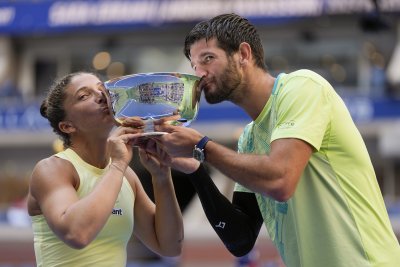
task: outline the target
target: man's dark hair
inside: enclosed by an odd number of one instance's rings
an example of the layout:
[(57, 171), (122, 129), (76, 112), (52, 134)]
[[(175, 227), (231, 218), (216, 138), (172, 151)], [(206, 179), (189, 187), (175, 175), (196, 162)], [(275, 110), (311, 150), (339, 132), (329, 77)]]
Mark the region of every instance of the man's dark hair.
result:
[(250, 45), (256, 65), (263, 70), (267, 70), (264, 60), (264, 52), (260, 38), (260, 37), (256, 29), (247, 19), (235, 14), (222, 14), (210, 19), (210, 20), (200, 22), (190, 31), (186, 37), (184, 47), (184, 54), (190, 61), (190, 47), (196, 42), (202, 39), (209, 40), (213, 38), (216, 38), (218, 46), (226, 52), (228, 56), (229, 56), (238, 51), (239, 46), (242, 42), (246, 42)]

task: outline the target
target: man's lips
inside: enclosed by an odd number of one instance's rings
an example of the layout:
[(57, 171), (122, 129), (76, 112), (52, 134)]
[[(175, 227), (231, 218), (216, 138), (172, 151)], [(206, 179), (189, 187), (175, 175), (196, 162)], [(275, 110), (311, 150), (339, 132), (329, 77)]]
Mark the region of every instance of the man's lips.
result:
[(209, 82), (205, 80), (201, 80), (200, 84), (199, 85), (200, 92), (203, 91), (207, 90), (209, 87)]

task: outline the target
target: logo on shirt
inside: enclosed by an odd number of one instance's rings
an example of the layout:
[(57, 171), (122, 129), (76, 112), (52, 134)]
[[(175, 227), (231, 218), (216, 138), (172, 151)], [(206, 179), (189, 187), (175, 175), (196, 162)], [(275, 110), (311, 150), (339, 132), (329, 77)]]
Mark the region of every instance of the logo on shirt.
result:
[(286, 129), (291, 128), (295, 125), (295, 121), (293, 120), (285, 122), (279, 124), (277, 127), (277, 128), (282, 129)]
[(224, 229), (226, 224), (225, 222), (220, 221), (218, 225), (215, 225), (216, 228), (220, 228)]
[(117, 209), (113, 208), (112, 214), (114, 215), (121, 216), (123, 215), (123, 212), (121, 208)]

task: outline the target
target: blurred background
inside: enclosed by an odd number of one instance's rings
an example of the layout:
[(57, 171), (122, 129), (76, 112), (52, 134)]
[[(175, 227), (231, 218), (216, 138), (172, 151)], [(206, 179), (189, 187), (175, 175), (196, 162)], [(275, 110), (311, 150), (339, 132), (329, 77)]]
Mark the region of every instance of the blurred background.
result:
[[(395, 232), (400, 238), (400, 0), (159, 0), (119, 0), (115, 1), (97, 0), (65, 1), (36, 0), (28, 1), (4, 1), (0, 2), (0, 266), (35, 266), (32, 235), (25, 201), (30, 173), (37, 161), (52, 154), (60, 148), (47, 122), (39, 113), (39, 106), (47, 89), (56, 78), (75, 71), (85, 70), (98, 72), (104, 81), (114, 77), (133, 73), (174, 71), (193, 73), (182, 52), (184, 37), (196, 23), (219, 14), (235, 12), (248, 18), (259, 30), (265, 49), (265, 60), (272, 75), (304, 68), (312, 69), (326, 78), (344, 99), (368, 147)], [(129, 245), (129, 266), (264, 266), (268, 267), (283, 266), (264, 228), (254, 250), (247, 258), (237, 259), (228, 253), (207, 222), (196, 195), (184, 175), (174, 172), (174, 179), (185, 222), (185, 243), (182, 257), (170, 259), (159, 258), (133, 238)], [(191, 126), (235, 150), (239, 133), (250, 118), (229, 102), (211, 106), (202, 100), (198, 118)], [(233, 184), (215, 169), (208, 167), (213, 179), (224, 194), (231, 196)], [(148, 193), (152, 194), (148, 175), (135, 157), (131, 165), (139, 174)]]

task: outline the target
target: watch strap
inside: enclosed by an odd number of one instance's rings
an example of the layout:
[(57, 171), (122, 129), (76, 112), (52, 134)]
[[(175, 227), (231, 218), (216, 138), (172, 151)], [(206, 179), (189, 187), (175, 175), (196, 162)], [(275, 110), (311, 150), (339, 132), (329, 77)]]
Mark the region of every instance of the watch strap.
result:
[(195, 145), (193, 152), (193, 157), (200, 162), (204, 162), (206, 157), (205, 154), (205, 147), (209, 140), (210, 141), (211, 140), (209, 137), (205, 136)]
[(195, 147), (200, 149), (203, 150), (204, 150), (205, 146), (206, 146), (207, 142), (211, 140), (209, 137), (205, 136), (196, 144), (196, 146)]

